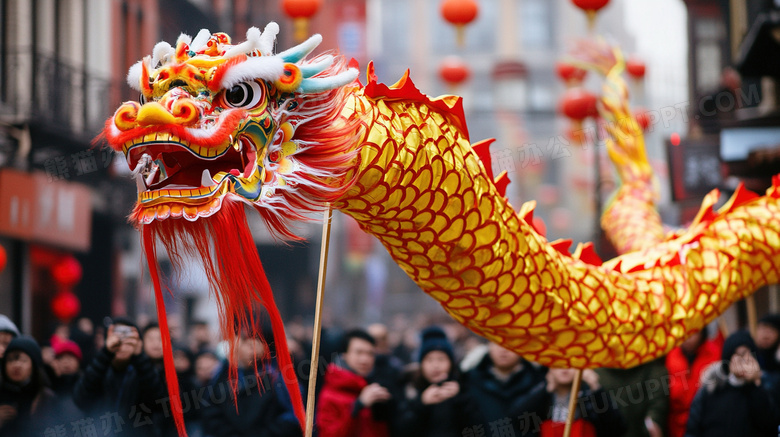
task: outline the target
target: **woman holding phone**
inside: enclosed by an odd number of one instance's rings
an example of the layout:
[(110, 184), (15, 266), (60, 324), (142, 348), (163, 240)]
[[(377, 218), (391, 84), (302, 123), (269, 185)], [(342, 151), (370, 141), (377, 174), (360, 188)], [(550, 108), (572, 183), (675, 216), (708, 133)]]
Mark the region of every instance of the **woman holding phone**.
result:
[(464, 429), (484, 423), (479, 408), (471, 396), (462, 388), (457, 372), (452, 345), (441, 328), (433, 326), (422, 331), (419, 358), (420, 369), (410, 383), (405, 388), (405, 395), (400, 404), (394, 427), (394, 435), (409, 437), (462, 437)]

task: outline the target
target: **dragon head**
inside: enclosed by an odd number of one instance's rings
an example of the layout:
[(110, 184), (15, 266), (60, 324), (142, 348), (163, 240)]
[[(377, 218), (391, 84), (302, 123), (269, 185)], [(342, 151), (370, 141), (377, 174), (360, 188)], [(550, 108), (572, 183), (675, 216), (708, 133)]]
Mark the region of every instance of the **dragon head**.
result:
[(273, 49), (279, 29), (277, 23), (270, 23), (262, 33), (255, 27), (248, 30), (245, 42), (233, 46), (229, 35), (201, 30), (194, 39), (182, 33), (174, 47), (165, 42), (157, 43), (152, 53), (131, 68), (127, 77), (130, 86), (140, 92), (140, 100), (123, 103), (106, 123), (104, 135), (111, 147), (123, 152), (136, 180), (139, 195), (131, 219), (139, 225), (181, 216), (190, 222), (219, 212), (225, 198), (252, 203), (272, 225), (286, 218), (300, 219), (300, 206), (330, 200), (335, 191), (328, 181), (342, 174), (348, 160), (344, 132), (350, 129), (346, 121), (339, 122), (346, 86), (356, 80), (357, 70), (346, 66), (343, 59), (328, 55), (305, 59), (321, 42), (319, 34), (282, 53), (274, 54)]

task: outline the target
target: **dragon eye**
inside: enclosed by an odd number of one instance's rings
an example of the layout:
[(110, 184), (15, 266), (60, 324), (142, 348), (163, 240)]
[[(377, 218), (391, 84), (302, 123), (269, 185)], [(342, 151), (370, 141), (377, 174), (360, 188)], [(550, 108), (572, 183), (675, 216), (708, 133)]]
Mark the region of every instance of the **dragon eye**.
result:
[(141, 105), (143, 105), (147, 103), (147, 100), (144, 94), (142, 92), (139, 97), (139, 101)]
[(225, 91), (224, 99), (227, 106), (234, 108), (251, 108), (257, 105), (263, 96), (263, 88), (258, 82), (254, 81), (242, 82)]

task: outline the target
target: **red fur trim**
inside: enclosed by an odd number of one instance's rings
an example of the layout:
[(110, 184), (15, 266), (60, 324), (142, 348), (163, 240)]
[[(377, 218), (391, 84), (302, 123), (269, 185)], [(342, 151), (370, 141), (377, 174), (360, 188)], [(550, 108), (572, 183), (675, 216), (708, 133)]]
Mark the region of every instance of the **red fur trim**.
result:
[(269, 316), (273, 329), (278, 365), (291, 398), (294, 411), (303, 428), (305, 419), (302, 399), (297, 379), (288, 349), (282, 320), (277, 308), (247, 223), (243, 203), (232, 201), (229, 197), (224, 200), (220, 211), (215, 215), (192, 222), (180, 219), (167, 219), (142, 226), (145, 240), (160, 239), (177, 271), (182, 271), (183, 259), (185, 255), (202, 261), (207, 278), (213, 289), (219, 315), (222, 335), (229, 345), (230, 369), (230, 380), (237, 381), (237, 366), (234, 361), (236, 344), (241, 331), (264, 340), (259, 325), (254, 318), (255, 308), (258, 304), (263, 307)]

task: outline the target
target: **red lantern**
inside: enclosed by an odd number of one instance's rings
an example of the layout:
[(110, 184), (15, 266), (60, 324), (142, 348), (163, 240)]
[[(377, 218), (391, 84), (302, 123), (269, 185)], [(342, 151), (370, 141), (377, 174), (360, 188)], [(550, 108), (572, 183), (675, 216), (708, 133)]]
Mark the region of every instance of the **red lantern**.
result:
[(467, 65), (460, 58), (452, 56), (453, 57), (448, 57), (443, 60), (440, 67), (439, 72), (441, 78), (452, 87), (456, 87), (468, 79), (470, 75), (470, 71)]
[(3, 246), (0, 245), (0, 271), (1, 273), (4, 269), (6, 265), (7, 261), (7, 254)]
[(609, 0), (572, 0), (572, 3), (579, 8), (585, 11), (588, 19), (588, 25), (590, 29), (592, 29), (595, 21), (595, 17), (598, 11), (604, 7), (609, 3)]
[(593, 117), (598, 114), (597, 105), (597, 97), (593, 94), (581, 88), (577, 87), (568, 89), (564, 94), (559, 106), (559, 110), (562, 114), (576, 122), (580, 122), (588, 117)]
[(631, 77), (637, 80), (641, 80), (645, 76), (646, 70), (646, 66), (644, 62), (636, 57), (631, 57), (626, 63), (626, 70)]
[(444, 0), (441, 5), (441, 13), (445, 20), (456, 26), (457, 38), (458, 44), (461, 48), (464, 44), (464, 26), (468, 24), (474, 20), (478, 14), (479, 10), (479, 4), (474, 0)]
[(587, 74), (587, 70), (582, 69), (575, 66), (569, 63), (561, 61), (556, 63), (556, 71), (558, 75), (567, 85), (571, 86), (579, 84), (583, 81)]
[(77, 296), (69, 290), (64, 290), (57, 293), (50, 303), (52, 314), (58, 319), (64, 323), (68, 323), (80, 313), (80, 302)]
[(72, 256), (68, 256), (64, 258), (54, 266), (52, 268), (51, 274), (54, 279), (61, 288), (71, 288), (81, 280), (82, 276), (82, 269), (79, 262)]
[(299, 42), (304, 41), (308, 36), (308, 20), (317, 12), (321, 5), (322, 0), (282, 0), (282, 8), (287, 15), (294, 20), (294, 33), (295, 39)]
[(637, 108), (634, 112), (634, 116), (638, 124), (642, 131), (646, 131), (650, 124), (650, 119), (649, 115), (645, 109), (641, 108)]

